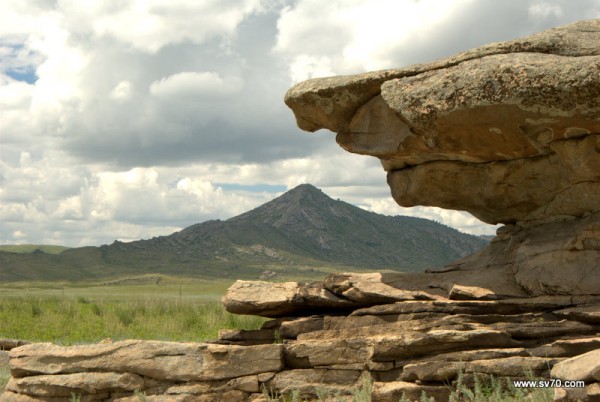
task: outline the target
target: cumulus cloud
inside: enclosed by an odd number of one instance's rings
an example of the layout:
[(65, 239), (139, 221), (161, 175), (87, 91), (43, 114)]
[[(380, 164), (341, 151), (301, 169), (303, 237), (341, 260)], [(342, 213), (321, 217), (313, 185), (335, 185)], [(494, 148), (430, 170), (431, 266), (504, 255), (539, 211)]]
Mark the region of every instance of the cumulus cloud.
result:
[(243, 86), (243, 80), (238, 77), (222, 78), (218, 73), (212, 72), (180, 72), (150, 83), (150, 94), (157, 97), (175, 100), (183, 97), (187, 99), (197, 96), (210, 96), (213, 100), (214, 97), (229, 96), (240, 92)]
[(51, 2), (6, 0), (0, 6), (0, 243), (32, 242), (86, 245), (164, 235), (205, 219), (228, 218), (256, 206), (301, 183), (314, 183), (328, 194), (379, 213), (423, 216), (472, 232), (493, 233), (494, 229), (463, 213), (420, 207), (403, 209), (392, 202), (381, 167), (376, 159), (347, 153), (335, 145), (333, 134), (325, 131), (310, 134), (300, 132), (282, 100), (285, 91), (296, 81), (315, 76), (353, 73), (428, 61), (492, 41), (506, 40), (579, 19), (600, 17), (600, 0), (534, 0), (516, 1), (474, 0), (339, 0), (327, 2), (312, 0), (231, 0), (190, 2), (185, 0), (134, 0), (123, 2), (60, 0)]
[(396, 48), (401, 46), (412, 47), (412, 53), (415, 47), (421, 47), (423, 41), (435, 40), (433, 33), (443, 22), (453, 20), (454, 14), (471, 5), (471, 0), (442, 1), (436, 0), (406, 1), (386, 0), (364, 1), (344, 0), (325, 4), (316, 0), (303, 0), (283, 11), (278, 23), (279, 31), (275, 50), (290, 58), (291, 80), (298, 81), (314, 77), (338, 74), (346, 74), (378, 69), (397, 67), (394, 55)]
[(393, 68), (429, 61), (491, 42), (512, 39), (555, 26), (580, 19), (597, 17), (600, 9), (598, 0), (582, 0), (575, 8), (570, 0), (538, 0), (516, 1), (474, 0), (377, 0), (365, 1), (341, 0), (324, 4), (316, 0), (301, 0), (283, 11), (278, 22), (278, 33), (275, 51), (288, 59), (290, 77), (295, 82), (314, 77), (355, 73), (372, 70)]
[(129, 2), (113, 3), (108, 7), (105, 2), (97, 1), (91, 12), (87, 4), (72, 0), (67, 2), (70, 9), (75, 6), (80, 13), (90, 15), (93, 22), (92, 26), (95, 34), (101, 36), (110, 36), (128, 45), (145, 52), (155, 53), (163, 47), (188, 41), (196, 43), (202, 43), (214, 36), (231, 36), (236, 34), (236, 28), (247, 16), (262, 10), (260, 0), (239, 0), (190, 2), (185, 0), (152, 0), (148, 1), (138, 0)]

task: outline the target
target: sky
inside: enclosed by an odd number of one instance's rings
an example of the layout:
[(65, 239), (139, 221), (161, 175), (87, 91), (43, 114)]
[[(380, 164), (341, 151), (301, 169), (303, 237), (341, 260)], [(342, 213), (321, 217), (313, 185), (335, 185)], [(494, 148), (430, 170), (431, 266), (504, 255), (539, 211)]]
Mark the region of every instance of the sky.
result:
[(400, 67), (430, 61), (491, 42), (509, 40), (582, 19), (600, 18), (600, 0), (283, 0), (1, 0), (0, 5), (0, 244), (30, 243), (75, 246), (96, 245), (166, 235), (204, 220), (230, 218), (264, 203), (302, 183), (312, 183), (330, 196), (381, 214), (425, 217), (473, 234), (493, 234), (496, 229), (463, 212), (424, 207), (402, 208), (392, 200), (382, 167), (376, 158), (347, 153), (335, 144), (335, 134), (325, 130), (307, 134), (296, 127), (293, 114), (282, 101), (288, 87), (309, 78)]

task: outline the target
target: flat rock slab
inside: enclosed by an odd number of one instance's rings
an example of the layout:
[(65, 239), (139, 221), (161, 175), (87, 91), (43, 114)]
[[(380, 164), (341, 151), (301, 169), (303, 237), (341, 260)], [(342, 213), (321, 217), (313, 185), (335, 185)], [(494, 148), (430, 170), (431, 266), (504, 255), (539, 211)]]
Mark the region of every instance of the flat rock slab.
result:
[(600, 303), (595, 305), (587, 306), (581, 306), (558, 310), (553, 313), (558, 316), (563, 317), (572, 320), (576, 320), (585, 322), (593, 324), (600, 324)]
[(19, 378), (11, 378), (6, 387), (7, 391), (35, 396), (46, 397), (70, 397), (74, 394), (97, 394), (99, 389), (103, 392), (110, 391), (133, 391), (144, 388), (144, 381), (142, 377), (131, 373), (84, 372), (86, 373), (79, 373), (56, 375), (42, 375)]
[(598, 349), (575, 357), (567, 359), (554, 366), (551, 372), (552, 377), (564, 380), (569, 380), (574, 381), (581, 380), (587, 383), (596, 382), (600, 382), (600, 349)]
[(458, 360), (454, 361), (426, 361), (407, 365), (403, 367), (402, 379), (405, 381), (441, 382), (452, 381), (456, 379), (460, 370), (464, 373), (480, 373), (506, 377), (527, 377), (530, 373), (537, 376), (548, 372), (550, 368), (556, 363), (556, 359), (543, 358), (537, 357), (511, 356), (507, 357), (481, 360), (463, 361)]
[(122, 373), (127, 372), (162, 380), (198, 381), (230, 378), (270, 371), (280, 371), (283, 366), (283, 345), (277, 344), (251, 346), (219, 345), (200, 343), (186, 343), (132, 340), (128, 340), (105, 344), (81, 345), (67, 347), (59, 346), (49, 343), (35, 343), (10, 350), (10, 366), (13, 377), (23, 377), (44, 374), (51, 375), (98, 371), (118, 372)]
[(412, 382), (396, 381), (394, 382), (377, 382), (373, 384), (372, 402), (396, 402), (400, 400), (404, 397), (411, 401), (420, 401), (423, 393), (428, 397), (432, 398), (436, 401), (448, 401), (451, 392), (449, 387), (444, 385), (431, 385), (417, 384)]
[(329, 391), (333, 394), (343, 389), (346, 394), (350, 394), (355, 387), (360, 383), (362, 372), (358, 370), (315, 369), (295, 369), (278, 373), (271, 379), (265, 383), (267, 388), (276, 389), (288, 394), (295, 390), (304, 395), (316, 396), (318, 392)]
[(273, 317), (293, 315), (301, 311), (309, 311), (314, 312), (320, 310), (325, 311), (335, 309), (346, 309), (355, 308), (357, 304), (349, 300), (340, 298), (323, 287), (323, 283), (317, 282), (307, 283), (291, 282), (277, 283), (261, 281), (248, 281), (238, 280), (228, 289), (226, 294), (221, 300), (227, 311), (238, 314), (247, 314)]
[[(21, 394), (8, 391), (4, 391), (0, 396), (0, 402), (65, 402), (70, 400), (63, 397), (48, 397), (32, 396), (25, 394)], [(81, 395), (78, 400), (81, 402), (96, 402), (104, 400), (109, 398), (109, 393), (99, 393), (92, 395)], [(137, 396), (135, 401), (137, 402)], [(134, 402), (133, 398), (131, 402)]]
[(545, 311), (572, 305), (572, 298), (567, 296), (543, 296), (539, 297), (512, 299), (508, 299), (493, 301), (452, 301), (446, 300), (424, 301), (407, 301), (388, 304), (378, 305), (366, 308), (357, 309), (350, 314), (353, 316), (376, 315), (389, 315), (423, 313), (467, 314), (478, 315), (498, 314), (507, 315), (514, 315), (528, 312)]
[(528, 350), (528, 354), (532, 356), (545, 357), (572, 357), (586, 353), (600, 348), (600, 336), (596, 335), (592, 336), (564, 339), (560, 339), (545, 345), (534, 348)]
[[(486, 299), (501, 299), (521, 297), (530, 297), (517, 285), (513, 272), (501, 267), (495, 267), (491, 269), (475, 269), (462, 271), (452, 270), (440, 272), (410, 273), (395, 272), (377, 273), (341, 273), (329, 275), (324, 281), (324, 287), (339, 297), (351, 300), (363, 305), (389, 304), (397, 301), (426, 300), (432, 300), (447, 301), (450, 294), (459, 284), (463, 289), (476, 287), (480, 289), (486, 288)], [(471, 295), (470, 300), (482, 299), (480, 296)], [(463, 292), (462, 300), (468, 296)]]

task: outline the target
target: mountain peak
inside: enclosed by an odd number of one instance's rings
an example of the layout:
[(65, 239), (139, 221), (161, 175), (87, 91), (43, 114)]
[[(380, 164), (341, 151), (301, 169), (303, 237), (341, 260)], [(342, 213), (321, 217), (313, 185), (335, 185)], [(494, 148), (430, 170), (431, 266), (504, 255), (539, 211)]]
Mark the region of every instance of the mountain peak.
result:
[(297, 186), (286, 192), (280, 196), (274, 199), (273, 201), (279, 200), (284, 201), (299, 199), (309, 199), (313, 201), (318, 201), (316, 200), (324, 201), (332, 199), (328, 196), (321, 190), (313, 185), (306, 183)]
[(236, 233), (253, 233), (239, 242), (248, 244), (267, 244), (274, 249), (284, 249), (295, 254), (331, 262), (378, 267), (427, 267), (438, 266), (477, 250), (485, 241), (433, 222), (418, 218), (406, 217), (388, 217), (369, 212), (346, 202), (333, 199), (312, 184), (301, 184), (267, 203), (225, 222)]
[(297, 186), (274, 199), (256, 208), (241, 215), (231, 218), (229, 221), (259, 220), (263, 222), (269, 222), (274, 226), (279, 227), (308, 218), (313, 220), (324, 212), (331, 209), (337, 203), (316, 187), (310, 184), (305, 183)]
[[(311, 267), (310, 272), (328, 272), (333, 267), (390, 268), (404, 271), (438, 267), (478, 250), (486, 241), (425, 219), (409, 217), (391, 217), (369, 212), (343, 201), (332, 199), (313, 185), (301, 184), (267, 203), (243, 214), (225, 221), (213, 220), (193, 225), (171, 235), (127, 243), (116, 242), (107, 247), (74, 249), (62, 253), (52, 261), (41, 253), (34, 258), (47, 258), (42, 266), (60, 262), (65, 278), (75, 272), (79, 276), (82, 257), (93, 267), (101, 267), (105, 275), (116, 272), (120, 274), (146, 272), (174, 274), (190, 273), (209, 276), (235, 276), (239, 278), (256, 278), (268, 267), (274, 267), (294, 275), (304, 271), (298, 267)], [(8, 263), (0, 264), (0, 278), (26, 278), (18, 272), (28, 272), (29, 268), (21, 270), (2, 270)], [(13, 258), (12, 253), (7, 257), (0, 252), (0, 258)], [(96, 276), (95, 271), (87, 271), (86, 275)], [(41, 272), (39, 278), (49, 274)]]
[(289, 190), (283, 194), (278, 198), (286, 196), (287, 197), (303, 197), (314, 196), (321, 197), (329, 199), (329, 197), (320, 189), (311, 184), (305, 183), (297, 186)]

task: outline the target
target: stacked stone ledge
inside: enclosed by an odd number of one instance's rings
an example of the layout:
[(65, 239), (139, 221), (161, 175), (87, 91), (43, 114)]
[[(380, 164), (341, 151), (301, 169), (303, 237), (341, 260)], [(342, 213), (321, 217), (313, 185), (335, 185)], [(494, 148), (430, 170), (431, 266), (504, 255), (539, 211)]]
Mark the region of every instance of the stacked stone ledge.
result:
[[(600, 376), (600, 295), (552, 296), (498, 295), (493, 287), (483, 288), (467, 285), (453, 285), (448, 292), (438, 285), (448, 278), (456, 279), (452, 272), (413, 274), (335, 274), (320, 283), (277, 283), (258, 281), (237, 281), (228, 291), (223, 300), (225, 307), (235, 312), (273, 317), (258, 330), (222, 330), (218, 341), (210, 343), (187, 343), (133, 340), (66, 347), (45, 343), (32, 343), (9, 350), (11, 377), (0, 401), (67, 401), (75, 394), (83, 401), (138, 401), (142, 394), (147, 401), (265, 401), (265, 395), (291, 395), (295, 392), (310, 401), (327, 394), (341, 401), (370, 384), (372, 401), (398, 401), (403, 395), (410, 400), (419, 400), (423, 392), (437, 401), (447, 401), (461, 371), (466, 384), (472, 384), (475, 377), (505, 377), (512, 380), (538, 378), (586, 381), (585, 389), (556, 389), (556, 401), (573, 397), (598, 398)], [(416, 291), (426, 281), (431, 285)]]

